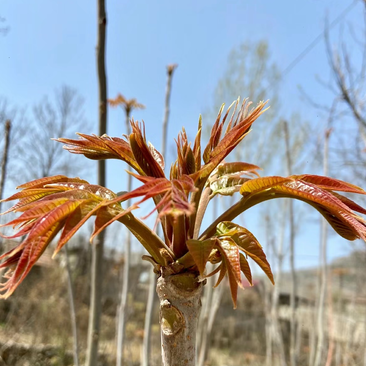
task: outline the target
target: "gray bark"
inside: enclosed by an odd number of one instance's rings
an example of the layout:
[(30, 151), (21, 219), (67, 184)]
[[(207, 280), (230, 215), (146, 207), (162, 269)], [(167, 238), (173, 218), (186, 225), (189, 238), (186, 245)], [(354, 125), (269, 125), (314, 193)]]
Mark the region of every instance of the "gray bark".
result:
[[(317, 319), (317, 331), (318, 339), (315, 359), (314, 364), (315, 366), (319, 366), (323, 364), (322, 358), (323, 360), (325, 337), (324, 323), (325, 313), (325, 299), (327, 288), (327, 231), (328, 227), (327, 222), (323, 217), (321, 220), (321, 243), (320, 247), (321, 263), (321, 281), (320, 294), (318, 306)], [(324, 148), (324, 163), (323, 172), (325, 176), (328, 174), (328, 156), (329, 142), (330, 130), (328, 130), (325, 135)]]
[(144, 328), (144, 334), (142, 354), (142, 366), (148, 366), (150, 361), (151, 347), (151, 333), (152, 317), (154, 305), (154, 301), (156, 294), (156, 275), (152, 270), (149, 274), (149, 282), (148, 297), (145, 317)]
[[(86, 366), (96, 366), (97, 364), (99, 339), (100, 335), (101, 302), (102, 296), (103, 263), (104, 243), (105, 231), (103, 231), (96, 239), (92, 247), (91, 287), (91, 298), (87, 345)], [(105, 49), (106, 27), (107, 21), (105, 9), (105, 0), (98, 0), (98, 40), (96, 49), (99, 93), (99, 121), (98, 132), (100, 136), (106, 133), (107, 117), (107, 84), (105, 68)], [(106, 165), (104, 160), (98, 160), (98, 185), (105, 186), (106, 181)]]
[[(282, 334), (279, 323), (279, 317), (278, 310), (279, 290), (281, 286), (282, 274), (282, 268), (284, 256), (283, 249), (286, 222), (288, 203), (289, 202), (285, 202), (282, 211), (281, 226), (279, 238), (278, 248), (276, 252), (277, 262), (277, 269), (275, 277), (275, 285), (273, 289), (272, 298), (271, 314), (272, 326), (271, 339), (277, 346), (280, 358), (280, 364), (283, 366), (287, 366), (285, 353)], [(272, 360), (267, 357), (266, 362), (268, 366), (272, 366), (271, 365)]]
[(172, 64), (167, 66), (167, 76), (168, 76), (167, 80), (165, 98), (165, 108), (164, 113), (163, 126), (162, 131), (163, 129), (162, 146), (162, 153), (163, 157), (166, 151), (167, 130), (170, 112), (170, 103), (171, 89), (173, 72), (177, 66), (176, 64)]
[(67, 277), (67, 284), (69, 296), (70, 312), (71, 322), (73, 337), (73, 354), (74, 366), (79, 366), (79, 355), (78, 338), (77, 325), (75, 305), (73, 288), (71, 274), (71, 270), (70, 266), (68, 250), (67, 245), (65, 245), (64, 249), (66, 261)]
[[(11, 126), (11, 122), (10, 120), (6, 120), (5, 125), (5, 140), (4, 147), (3, 156), (1, 164), (0, 188), (0, 200), (2, 200), (3, 196), (5, 183), (6, 175), (7, 162), (8, 162), (10, 135)], [(0, 213), (1, 211), (1, 201), (0, 203)]]
[[(295, 233), (294, 212), (293, 201), (291, 200), (289, 204), (290, 237), (290, 265), (291, 283), (290, 306), (291, 311), (290, 326), (290, 362), (291, 366), (296, 366), (297, 362), (296, 347), (296, 311), (295, 304), (297, 284), (295, 265), (294, 259), (295, 257)], [(284, 121), (284, 129), (286, 149), (287, 172), (288, 176), (292, 174), (292, 165), (290, 147), (288, 125), (286, 121)]]
[(201, 296), (203, 283), (198, 282), (197, 277), (191, 273), (175, 274), (170, 273), (168, 268), (164, 268), (157, 282), (157, 291), (160, 302), (160, 317), (162, 358), (163, 366), (196, 366), (196, 335), (198, 319), (201, 305)]

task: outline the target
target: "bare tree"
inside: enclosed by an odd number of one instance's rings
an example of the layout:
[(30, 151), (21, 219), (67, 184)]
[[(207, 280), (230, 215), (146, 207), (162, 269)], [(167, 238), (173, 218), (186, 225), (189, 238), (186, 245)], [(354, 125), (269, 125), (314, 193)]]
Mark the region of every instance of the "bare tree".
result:
[(78, 159), (69, 160), (71, 159), (61, 152), (63, 148), (50, 139), (65, 136), (70, 137), (74, 136), (76, 130), (86, 127), (87, 124), (83, 114), (83, 98), (78, 94), (76, 90), (68, 86), (63, 86), (56, 91), (53, 103), (46, 97), (40, 102), (35, 105), (33, 109), (33, 120), (31, 123), (32, 128), (28, 128), (26, 139), (22, 145), (23, 152), (22, 156), (23, 164), (27, 166), (24, 170), (25, 178), (30, 179), (41, 176), (43, 177), (57, 174), (61, 171), (65, 174), (79, 174), (82, 167)]
[[(1, 162), (0, 183), (0, 212), (2, 212), (1, 208), (2, 204), (3, 194), (4, 196), (4, 190), (7, 173), (7, 168), (9, 157), (10, 139), (11, 123), (10, 119), (5, 121), (4, 136), (4, 141), (3, 156)], [(2, 238), (0, 238), (0, 248), (3, 249), (2, 246)]]
[[(337, 123), (334, 127), (333, 143), (330, 147), (330, 159), (339, 161), (337, 166), (342, 167), (336, 173), (342, 177), (353, 171), (356, 181), (364, 181), (366, 177), (365, 171), (366, 161), (364, 154), (366, 143), (366, 101), (365, 97), (366, 83), (364, 76), (366, 72), (366, 4), (365, 0), (360, 0), (360, 5), (364, 6), (363, 15), (363, 24), (354, 23), (346, 25), (342, 24), (339, 28), (339, 37), (336, 43), (332, 39), (330, 29), (332, 24), (326, 26), (324, 32), (325, 46), (330, 69), (329, 79), (317, 77), (320, 85), (334, 97), (331, 106), (319, 101), (314, 101), (308, 94), (302, 92), (308, 102), (319, 111), (323, 113), (325, 120), (331, 112), (335, 119), (342, 128), (342, 134), (337, 133)], [(344, 166), (348, 166), (346, 174)], [(349, 144), (350, 139), (355, 142)]]
[[(4, 145), (3, 156), (1, 161), (1, 165), (0, 186), (0, 200), (4, 199), (3, 198), (4, 189), (5, 183), (7, 166), (9, 153), (10, 141), (11, 120), (6, 120), (5, 124), (4, 139)], [(1, 207), (1, 200), (0, 202), (0, 209)], [(1, 213), (1, 208), (0, 211)]]
[[(18, 176), (17, 180), (19, 184), (19, 178), (24, 181), (27, 178), (34, 178), (38, 176), (46, 177), (55, 174), (76, 172), (77, 160), (74, 159), (76, 166), (71, 169), (69, 164), (73, 165), (70, 160), (62, 159), (62, 148), (53, 142), (51, 138), (57, 137), (74, 134), (74, 130), (75, 125), (79, 128), (85, 128), (86, 124), (83, 114), (83, 100), (74, 89), (63, 85), (55, 94), (55, 100), (52, 104), (46, 97), (33, 108), (34, 115), (34, 119), (25, 127), (24, 112), (17, 113), (16, 109), (10, 109), (4, 100), (0, 109), (0, 123), (7, 116), (13, 116), (15, 123), (16, 123), (10, 140), (9, 133), (5, 133), (4, 152), (10, 145), (10, 163), (14, 165), (11, 170), (15, 170)], [(66, 269), (67, 283), (69, 295), (71, 321), (73, 337), (74, 357), (74, 364), (78, 366), (78, 343), (76, 317), (74, 301), (74, 296), (70, 269), (68, 265)], [(67, 247), (65, 247), (65, 254), (67, 259)], [(11, 143), (16, 138), (17, 144)], [(3, 163), (7, 159), (4, 155)], [(30, 157), (25, 160), (26, 154)], [(5, 179), (5, 174), (3, 169), (3, 176)], [(17, 163), (20, 159), (21, 163)]]
[[(86, 366), (96, 366), (98, 362), (98, 349), (100, 334), (100, 324), (101, 312), (103, 268), (104, 244), (105, 233), (104, 231), (97, 236), (92, 249), (91, 282), (91, 301), (89, 317), (88, 338), (88, 344), (86, 362)], [(104, 0), (97, 0), (97, 18), (98, 38), (96, 50), (99, 95), (98, 116), (99, 114), (98, 133), (100, 136), (106, 133), (107, 127), (107, 83), (105, 61), (105, 48), (107, 19)], [(106, 186), (106, 165), (105, 160), (98, 160), (98, 174), (97, 178), (99, 186)]]
[[(214, 94), (212, 106), (212, 111), (217, 111), (223, 102), (228, 103), (240, 96), (249, 98), (249, 100), (263, 100), (269, 98), (271, 105), (268, 115), (264, 116), (259, 122), (260, 126), (257, 131), (253, 131), (249, 134), (245, 144), (243, 144), (241, 158), (245, 161), (257, 161), (259, 166), (266, 168), (270, 166), (273, 156), (270, 152), (272, 148), (279, 147), (274, 145), (280, 140), (275, 138), (278, 133), (276, 128), (279, 107), (278, 92), (280, 85), (280, 74), (276, 65), (271, 59), (270, 49), (268, 45), (264, 40), (257, 43), (244, 43), (231, 50), (228, 56), (227, 65), (222, 77), (218, 81)], [(208, 117), (212, 119), (216, 117), (213, 113), (205, 113), (203, 117), (204, 121)], [(270, 84), (273, 90), (277, 90), (276, 92), (269, 95), (267, 91)], [(253, 140), (257, 142), (254, 148)], [(271, 140), (271, 144), (267, 143)]]
[[(290, 265), (291, 281), (290, 304), (291, 311), (290, 332), (290, 362), (291, 366), (295, 366), (297, 364), (296, 345), (296, 314), (295, 301), (297, 293), (297, 282), (295, 266), (295, 234), (294, 211), (294, 204), (291, 200), (289, 207), (290, 235)], [(285, 120), (283, 124), (284, 128), (285, 143), (286, 149), (286, 153), (287, 173), (289, 176), (293, 174), (293, 168), (290, 148), (289, 133), (289, 129), (288, 124)]]
[[(24, 149), (31, 152), (31, 163), (27, 162), (27, 171), (31, 176), (31, 178), (38, 176), (46, 177), (58, 173), (69, 174), (79, 172), (81, 167), (74, 158), (75, 164), (68, 159), (63, 158), (62, 149), (50, 139), (62, 136), (73, 135), (75, 126), (84, 129), (86, 126), (86, 121), (83, 116), (83, 100), (76, 90), (67, 86), (62, 86), (55, 94), (55, 100), (53, 104), (46, 98), (35, 106), (33, 110), (34, 116), (33, 127), (24, 145)], [(66, 244), (64, 249), (66, 264), (66, 277), (69, 299), (71, 324), (73, 337), (73, 357), (75, 366), (79, 366), (79, 344), (77, 328), (76, 313), (71, 268), (70, 270), (68, 248)]]
[(6, 182), (9, 180), (18, 185), (21, 181), (25, 179), (24, 174), (24, 169), (19, 162), (22, 158), (22, 147), (26, 142), (28, 127), (27, 125), (26, 110), (16, 106), (12, 106), (5, 97), (0, 97), (0, 124), (1, 128), (0, 133), (0, 150), (4, 151), (6, 142), (6, 129), (5, 127), (7, 119), (11, 121), (12, 130), (9, 138), (8, 165), (3, 189), (6, 189)]

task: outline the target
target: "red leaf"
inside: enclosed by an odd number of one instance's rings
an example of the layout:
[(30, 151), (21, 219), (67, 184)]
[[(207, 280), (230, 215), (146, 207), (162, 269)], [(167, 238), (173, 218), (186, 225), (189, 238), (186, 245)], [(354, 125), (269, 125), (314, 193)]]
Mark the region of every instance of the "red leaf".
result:
[(207, 262), (212, 250), (217, 243), (217, 238), (211, 238), (203, 241), (195, 240), (191, 239), (186, 242), (187, 247), (193, 258), (195, 263), (200, 271), (201, 276), (203, 276), (206, 265)]
[[(249, 230), (232, 222), (226, 221), (220, 223), (217, 227), (217, 232), (219, 237), (221, 241), (224, 239), (229, 238), (247, 255), (253, 259), (261, 268), (265, 273), (274, 285), (273, 276), (270, 265), (267, 260), (264, 252), (261, 246), (258, 241), (255, 237)], [(239, 258), (239, 274), (241, 269), (240, 262)]]
[(53, 258), (62, 248), (72, 237), (89, 218), (96, 213), (101, 206), (101, 204), (97, 205), (96, 203), (91, 200), (86, 200), (77, 207), (75, 209), (71, 215), (69, 215), (65, 223), (64, 228), (53, 255)]
[(114, 138), (104, 135), (100, 137), (93, 135), (79, 134), (80, 140), (61, 138), (54, 140), (65, 144), (63, 148), (72, 153), (78, 154), (82, 154), (88, 158), (93, 160), (108, 159), (119, 159), (124, 161), (141, 174), (144, 173), (136, 161), (132, 152), (129, 142), (122, 139), (114, 137)]
[(291, 177), (296, 180), (300, 180), (306, 182), (311, 183), (322, 189), (328, 190), (341, 191), (362, 194), (366, 194), (366, 192), (361, 188), (352, 184), (336, 179), (322, 176), (314, 175), (295, 175)]
[(240, 256), (238, 247), (234, 241), (231, 238), (227, 237), (221, 239), (218, 243), (218, 248), (221, 254), (227, 270), (228, 274), (231, 293), (232, 298), (235, 309), (237, 305), (237, 295), (238, 285), (242, 287), (241, 279)]
[(28, 189), (32, 188), (33, 189), (37, 188), (41, 188), (48, 184), (53, 183), (63, 182), (67, 182), (71, 183), (72, 182), (79, 183), (88, 184), (88, 182), (79, 178), (70, 178), (66, 176), (60, 175), (56, 175), (58, 176), (47, 177), (39, 179), (37, 179), (21, 185), (16, 188), (19, 189)]
[(156, 150), (152, 153), (146, 142), (144, 127), (144, 123), (140, 125), (138, 122), (131, 121), (132, 133), (129, 137), (130, 144), (133, 155), (136, 161), (142, 170), (146, 175), (161, 178), (165, 176), (162, 168), (159, 163), (156, 159), (159, 156), (158, 160), (161, 160), (161, 154), (158, 155)]
[(240, 266), (241, 270), (247, 279), (250, 285), (253, 286), (252, 277), (252, 276), (249, 264), (247, 260), (241, 252), (240, 255)]
[(10, 258), (0, 265), (0, 267), (11, 267), (16, 265), (16, 269), (11, 269), (7, 273), (8, 280), (1, 285), (0, 291), (5, 292), (4, 294), (0, 295), (0, 298), (8, 298), (24, 279), (49, 244), (60, 229), (62, 225), (62, 222), (56, 222), (45, 231), (42, 236), (34, 238), (31, 241), (28, 236), (27, 241), (22, 250), (11, 256)]
[(292, 178), (285, 178), (277, 176), (273, 176), (269, 177), (266, 177), (254, 179), (248, 181), (243, 184), (240, 190), (240, 194), (245, 195), (252, 194), (261, 193), (269, 189), (288, 182), (292, 182)]

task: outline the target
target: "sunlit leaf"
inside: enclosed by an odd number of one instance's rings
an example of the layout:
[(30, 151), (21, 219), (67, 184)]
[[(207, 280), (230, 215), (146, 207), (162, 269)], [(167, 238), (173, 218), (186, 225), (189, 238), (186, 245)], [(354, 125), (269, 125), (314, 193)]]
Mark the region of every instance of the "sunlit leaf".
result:
[(131, 121), (132, 132), (129, 138), (131, 149), (134, 157), (139, 166), (146, 175), (154, 177), (161, 178), (165, 176), (162, 168), (160, 164), (161, 164), (162, 157), (155, 149), (151, 150), (146, 140), (144, 127), (144, 123), (140, 124), (137, 122)]
[(257, 170), (261, 169), (261, 168), (253, 164), (251, 164), (243, 162), (232, 162), (228, 163), (223, 163), (218, 166), (217, 170), (217, 174), (219, 177), (229, 175), (241, 176), (245, 174), (248, 175), (254, 175), (258, 176)]
[(272, 188), (273, 187), (283, 184), (283, 183), (292, 182), (292, 178), (285, 178), (277, 176), (273, 176), (269, 177), (266, 177), (249, 180), (243, 184), (240, 190), (240, 194), (244, 195), (253, 194), (266, 191), (267, 190)]
[(88, 182), (79, 178), (70, 178), (66, 176), (62, 175), (56, 175), (58, 176), (46, 177), (39, 179), (37, 179), (21, 185), (16, 188), (19, 189), (30, 189), (41, 188), (50, 183), (62, 183), (60, 182), (69, 183), (79, 183), (88, 184)]
[[(3, 268), (8, 267), (7, 282), (2, 285), (3, 297), (8, 297), (27, 274), (54, 237), (63, 229), (55, 251), (55, 255), (87, 220), (93, 215), (97, 215), (100, 209), (108, 218), (99, 213), (96, 228), (99, 232), (115, 220), (123, 222), (146, 248), (150, 254), (157, 262), (166, 263), (160, 251), (165, 250), (168, 254), (174, 256), (163, 242), (143, 224), (132, 216), (129, 210), (123, 210), (118, 200), (119, 198), (115, 193), (103, 187), (91, 185), (87, 182), (76, 179), (66, 179), (56, 176), (55, 180), (51, 177), (42, 180), (42, 187), (39, 180), (23, 185), (23, 190), (6, 200), (20, 199), (8, 212), (20, 211), (24, 213), (4, 226), (18, 226), (18, 232), (8, 237), (12, 238), (27, 235), (25, 239), (14, 248), (3, 254), (0, 259), (5, 259), (0, 266)], [(129, 215), (127, 221), (122, 217), (127, 213)]]
[(363, 214), (366, 214), (366, 210), (362, 207), (350, 199), (337, 193), (333, 192), (331, 192), (331, 193), (348, 207), (352, 210)]
[(212, 197), (218, 194), (226, 196), (231, 196), (235, 193), (240, 191), (241, 186), (249, 179), (247, 178), (242, 178), (235, 176), (228, 176), (224, 175), (216, 179), (213, 179), (208, 182), (208, 185), (212, 191), (211, 197)]
[(82, 154), (86, 157), (93, 160), (108, 159), (119, 159), (126, 162), (140, 174), (144, 173), (143, 171), (136, 161), (131, 149), (130, 143), (121, 138), (111, 137), (107, 135), (100, 136), (81, 134), (79, 132), (79, 140), (62, 138), (55, 139), (55, 140), (64, 144), (63, 148), (74, 154)]
[(311, 183), (322, 189), (328, 190), (341, 191), (361, 194), (365, 194), (365, 191), (361, 188), (353, 184), (336, 179), (322, 176), (314, 175), (295, 175), (290, 177), (291, 178), (305, 182)]

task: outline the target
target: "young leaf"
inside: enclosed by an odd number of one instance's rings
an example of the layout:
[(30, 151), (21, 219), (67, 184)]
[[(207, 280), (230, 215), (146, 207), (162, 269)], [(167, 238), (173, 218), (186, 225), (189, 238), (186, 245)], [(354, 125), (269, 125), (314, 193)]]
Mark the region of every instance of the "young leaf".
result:
[(260, 193), (264, 192), (272, 188), (288, 182), (292, 182), (292, 178), (285, 178), (277, 176), (272, 176), (270, 177), (266, 177), (249, 180), (243, 184), (240, 190), (240, 194), (245, 195)]
[(60, 138), (54, 140), (65, 144), (63, 148), (74, 154), (82, 154), (86, 157), (93, 160), (110, 159), (119, 159), (124, 161), (137, 171), (140, 174), (144, 174), (143, 170), (136, 161), (129, 142), (123, 139), (114, 137), (110, 137), (107, 135), (100, 136), (82, 134), (78, 133), (80, 140)]
[(208, 185), (212, 191), (210, 198), (212, 198), (218, 194), (226, 196), (231, 196), (235, 193), (239, 191), (241, 187), (249, 178), (242, 178), (235, 176), (228, 176), (224, 175), (215, 179), (211, 179), (208, 181)]
[[(198, 239), (203, 240), (215, 234), (216, 228), (220, 222), (225, 221), (232, 220), (246, 210), (262, 202), (277, 198), (291, 198), (303, 201), (311, 205), (320, 212), (339, 235), (349, 240), (354, 240), (359, 238), (366, 239), (366, 229), (365, 220), (361, 217), (357, 215), (354, 211), (365, 213), (364, 209), (349, 199), (339, 194), (332, 191), (333, 190), (351, 192), (361, 194), (366, 194), (366, 192), (358, 187), (342, 181), (318, 176), (301, 175), (301, 180), (296, 178), (300, 176), (291, 176), (286, 178), (277, 176), (252, 179), (244, 183), (239, 192), (244, 196), (240, 201), (231, 207), (213, 222), (202, 234)], [(319, 183), (320, 187), (316, 184)]]
[(243, 274), (244, 274), (248, 281), (251, 286), (253, 286), (251, 270), (248, 262), (244, 255), (241, 252), (240, 255), (240, 267)]
[(212, 250), (217, 243), (217, 238), (211, 238), (203, 241), (196, 240), (190, 239), (192, 240), (187, 240), (186, 244), (191, 255), (200, 272), (201, 276), (203, 276), (206, 265), (207, 262)]
[(131, 149), (135, 160), (144, 173), (148, 176), (154, 177), (161, 178), (165, 176), (161, 165), (163, 158), (160, 153), (158, 155), (157, 150), (150, 148), (146, 141), (144, 123), (140, 124), (132, 120), (131, 122), (132, 132), (129, 138)]
[[(264, 252), (261, 246), (258, 241), (255, 237), (250, 231), (245, 228), (238, 225), (232, 222), (222, 222), (218, 225), (217, 230), (219, 238), (224, 238), (229, 237), (243, 252), (254, 260), (261, 268), (273, 284), (274, 284), (273, 276), (270, 265), (267, 260)], [(239, 261), (239, 269), (240, 267), (240, 259)]]
[(236, 308), (237, 302), (237, 295), (238, 285), (242, 288), (241, 277), (240, 256), (239, 249), (235, 242), (229, 237), (222, 237), (218, 242), (217, 246), (223, 259), (223, 264), (224, 262), (228, 274), (231, 293), (232, 298), (235, 309)]
[[(147, 230), (146, 226), (134, 218), (128, 210), (123, 210), (115, 193), (103, 187), (92, 185), (85, 181), (81, 183), (79, 179), (61, 179), (57, 175), (54, 180), (50, 177), (41, 181), (44, 186), (40, 186), (40, 181), (34, 181), (22, 186), (24, 190), (9, 198), (21, 200), (11, 208), (8, 212), (24, 212), (21, 216), (5, 225), (19, 226), (19, 232), (11, 237), (16, 237), (27, 234), (23, 242), (0, 257), (0, 259), (6, 258), (0, 267), (9, 267), (8, 280), (1, 288), (5, 292), (1, 297), (8, 297), (22, 281), (49, 244), (59, 231), (63, 230), (55, 251), (55, 255), (62, 247), (92, 215), (97, 215), (100, 209), (103, 213), (103, 227), (96, 227), (99, 232), (115, 220), (123, 222), (146, 248), (155, 261), (164, 264), (165, 260), (161, 254), (164, 249), (169, 255), (170, 249), (152, 232)], [(98, 225), (100, 225), (101, 213), (98, 218)], [(128, 219), (123, 218), (128, 215)]]

